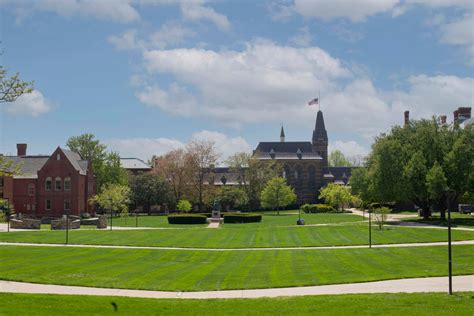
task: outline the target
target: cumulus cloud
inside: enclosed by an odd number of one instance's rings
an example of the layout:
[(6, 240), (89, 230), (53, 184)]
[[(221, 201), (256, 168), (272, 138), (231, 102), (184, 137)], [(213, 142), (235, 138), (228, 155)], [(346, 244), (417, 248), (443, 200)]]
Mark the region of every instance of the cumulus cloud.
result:
[[(154, 155), (162, 155), (172, 150), (186, 147), (185, 146), (185, 142), (176, 139), (166, 138), (133, 138), (129, 139), (111, 139), (104, 141), (104, 142), (110, 150), (119, 152), (121, 157), (136, 157), (146, 161)], [(195, 133), (190, 137), (190, 140), (200, 140), (213, 141), (218, 152), (222, 154), (221, 161), (224, 161), (228, 156), (241, 151), (250, 152), (252, 147), (241, 137), (231, 137), (225, 134), (219, 132), (203, 130)]]
[(399, 2), (399, 0), (359, 0), (355, 2), (354, 1), (340, 0), (295, 0), (293, 5), (294, 11), (305, 17), (314, 17), (326, 21), (339, 18), (345, 18), (350, 20), (353, 22), (361, 22), (365, 21), (367, 17), (381, 13), (390, 12)]
[(39, 90), (35, 90), (30, 93), (22, 95), (14, 102), (4, 104), (3, 107), (6, 112), (15, 115), (20, 115), (31, 116), (36, 117), (42, 114), (44, 114), (50, 111), (52, 107), (50, 101), (47, 100)]
[(335, 150), (340, 150), (346, 157), (353, 158), (361, 159), (366, 156), (367, 156), (369, 152), (367, 148), (361, 145), (355, 141), (344, 141), (336, 140), (338, 141), (330, 142), (329, 147), (329, 152), (331, 152)]
[(203, 5), (204, 1), (183, 1), (180, 5), (182, 14), (185, 19), (193, 21), (207, 20), (215, 24), (219, 29), (224, 30), (228, 30), (231, 24), (226, 16), (220, 13), (216, 12), (213, 8)]

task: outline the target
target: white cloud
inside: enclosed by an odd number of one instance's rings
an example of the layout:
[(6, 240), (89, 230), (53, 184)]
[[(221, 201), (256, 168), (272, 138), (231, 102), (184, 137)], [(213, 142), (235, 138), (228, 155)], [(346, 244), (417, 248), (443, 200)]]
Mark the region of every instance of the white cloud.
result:
[[(331, 90), (335, 79), (351, 77), (351, 73), (337, 60), (320, 48), (296, 48), (276, 45), (270, 42), (261, 41), (248, 43), (243, 51), (218, 51), (199, 49), (182, 49), (145, 51), (143, 56), (146, 69), (152, 74), (162, 74), (173, 75), (179, 83), (189, 86), (198, 92), (195, 101), (184, 91), (184, 96), (175, 86), (165, 91), (161, 88), (147, 87), (137, 95), (142, 102), (155, 105), (174, 113), (188, 113), (188, 115), (200, 115), (212, 117), (229, 124), (265, 121), (270, 120), (280, 120), (282, 116), (293, 116), (299, 109), (301, 113), (297, 117), (305, 116), (307, 109), (301, 106), (314, 95), (316, 88), (327, 90)], [(175, 102), (176, 99), (191, 100), (191, 102)], [(175, 98), (168, 98), (171, 94)], [(154, 92), (157, 96), (151, 97)]]
[(342, 141), (338, 140), (329, 143), (329, 152), (331, 152), (335, 150), (340, 150), (346, 157), (353, 158), (362, 158), (366, 156), (369, 152), (368, 148), (365, 147), (354, 141)]
[(20, 96), (15, 102), (7, 103), (3, 104), (3, 107), (6, 112), (15, 115), (23, 115), (36, 117), (42, 114), (44, 114), (50, 111), (52, 107), (50, 103), (43, 95), (39, 90), (35, 90), (30, 93)]
[(107, 38), (107, 41), (111, 44), (116, 48), (120, 50), (131, 50), (139, 48), (139, 44), (137, 42), (136, 35), (137, 31), (135, 30), (129, 30), (119, 35), (112, 35)]
[(231, 24), (226, 16), (222, 14), (217, 12), (213, 9), (202, 4), (206, 1), (187, 1), (185, 2), (181, 2), (180, 6), (183, 17), (188, 20), (193, 21), (206, 20), (210, 21), (216, 25), (220, 30), (228, 30)]
[(137, 10), (132, 5), (132, 1), (128, 0), (103, 0), (99, 1), (91, 0), (52, 0), (32, 1), (24, 0), (8, 1), (9, 0), (2, 2), (5, 4), (14, 4), (18, 19), (30, 14), (35, 11), (51, 12), (64, 17), (81, 16), (85, 16), (92, 17), (104, 20), (110, 20), (127, 23), (138, 20), (140, 16)]
[[(121, 157), (137, 157), (146, 161), (154, 155), (162, 155), (172, 150), (186, 147), (185, 146), (185, 142), (176, 139), (164, 138), (133, 138), (129, 139), (111, 139), (104, 141), (108, 148), (108, 149), (119, 152)], [(190, 141), (194, 139), (199, 140), (213, 141), (218, 152), (222, 154), (221, 159), (223, 161), (229, 156), (237, 152), (242, 151), (250, 152), (252, 147), (241, 137), (230, 137), (227, 135), (219, 132), (203, 130), (195, 133), (190, 137)]]
[(461, 19), (441, 25), (440, 28), (441, 37), (439, 42), (454, 45), (474, 45), (474, 15), (470, 14), (462, 17)]
[(294, 0), (294, 11), (305, 17), (313, 17), (327, 21), (332, 19), (343, 18), (349, 19), (353, 22), (361, 22), (365, 21), (367, 17), (381, 13), (390, 12), (399, 2), (399, 0), (359, 0), (355, 1), (339, 0)]

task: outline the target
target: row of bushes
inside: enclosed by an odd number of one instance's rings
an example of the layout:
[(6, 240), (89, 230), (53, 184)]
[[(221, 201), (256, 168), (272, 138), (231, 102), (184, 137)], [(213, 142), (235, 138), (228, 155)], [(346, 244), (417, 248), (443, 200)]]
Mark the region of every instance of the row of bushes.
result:
[(227, 213), (225, 214), (224, 215), (224, 223), (244, 223), (259, 222), (263, 219), (261, 214), (249, 213)]
[[(207, 221), (207, 214), (173, 214), (168, 216), (168, 224), (205, 224)], [(253, 213), (226, 213), (222, 216), (224, 216), (224, 223), (241, 223), (260, 222), (262, 219), (262, 215)]]
[(301, 206), (301, 210), (305, 213), (338, 213), (341, 212), (337, 210), (331, 206), (326, 204), (305, 204)]

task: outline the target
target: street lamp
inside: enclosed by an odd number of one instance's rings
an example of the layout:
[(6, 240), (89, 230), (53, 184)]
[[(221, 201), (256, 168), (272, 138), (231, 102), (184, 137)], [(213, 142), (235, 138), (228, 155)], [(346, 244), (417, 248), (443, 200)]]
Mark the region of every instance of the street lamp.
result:
[(372, 246), (372, 242), (371, 229), (371, 216), (372, 212), (371, 208), (368, 209), (369, 217), (369, 248), (373, 247)]
[(449, 295), (452, 295), (452, 260), (451, 229), (451, 200), (452, 194), (455, 190), (449, 189), (447, 191), (447, 203), (448, 223), (448, 263), (449, 283)]
[(108, 199), (110, 200), (110, 229), (112, 232), (113, 220), (113, 200), (112, 198)]

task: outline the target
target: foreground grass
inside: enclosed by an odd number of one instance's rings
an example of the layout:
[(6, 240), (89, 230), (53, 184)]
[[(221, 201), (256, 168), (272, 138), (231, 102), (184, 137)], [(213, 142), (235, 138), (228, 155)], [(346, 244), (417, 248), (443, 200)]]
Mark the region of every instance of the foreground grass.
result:
[[(241, 224), (217, 229), (198, 228), (153, 230), (103, 231), (99, 230), (69, 231), (69, 243), (76, 244), (149, 246), (186, 247), (213, 248), (280, 247), (355, 245), (363, 245), (368, 244), (368, 232), (367, 223), (355, 223), (337, 226), (314, 226), (266, 227)], [(447, 234), (446, 230), (436, 229), (413, 228), (394, 226), (387, 226), (382, 232), (376, 228), (372, 229), (372, 239), (374, 244), (428, 242), (447, 241)], [(0, 233), (0, 241), (7, 242), (56, 243), (65, 243), (65, 231), (38, 231), (36, 232), (20, 232)], [(474, 231), (453, 231), (453, 240), (474, 240)]]
[[(438, 247), (359, 249), (257, 251), (199, 251), (116, 249), (0, 246), (0, 279), (27, 282), (114, 288), (181, 291), (263, 288), (317, 285), (359, 282), (416, 277), (444, 276), (447, 272), (447, 247)], [(453, 246), (453, 273), (459, 275), (474, 274), (474, 246), (470, 245)]]
[(310, 296), (290, 298), (234, 299), (183, 300), (171, 299), (149, 299), (118, 297), (53, 295), (18, 294), (0, 294), (0, 314), (13, 315), (113, 315), (119, 314), (128, 315), (321, 315), (348, 315), (352, 314), (369, 315), (471, 315), (474, 308), (473, 293), (457, 293), (452, 296), (440, 293), (392, 294), (362, 294), (322, 296)]
[[(135, 227), (138, 222), (138, 227), (160, 227), (175, 228), (179, 227), (183, 228), (190, 227), (201, 227), (207, 225), (176, 225), (168, 224), (167, 216), (139, 216), (136, 219), (133, 215), (127, 218), (113, 218), (113, 225), (116, 226)], [(298, 218), (298, 210), (292, 211), (282, 211), (278, 216), (276, 212), (264, 212), (262, 222), (256, 223), (245, 224), (245, 226), (259, 227), (263, 226), (282, 226), (295, 225)], [(364, 220), (361, 216), (350, 214), (306, 214), (302, 213), (301, 216), (307, 224), (314, 224), (339, 223), (348, 222), (358, 222)], [(240, 226), (244, 224), (226, 224), (221, 227)]]

